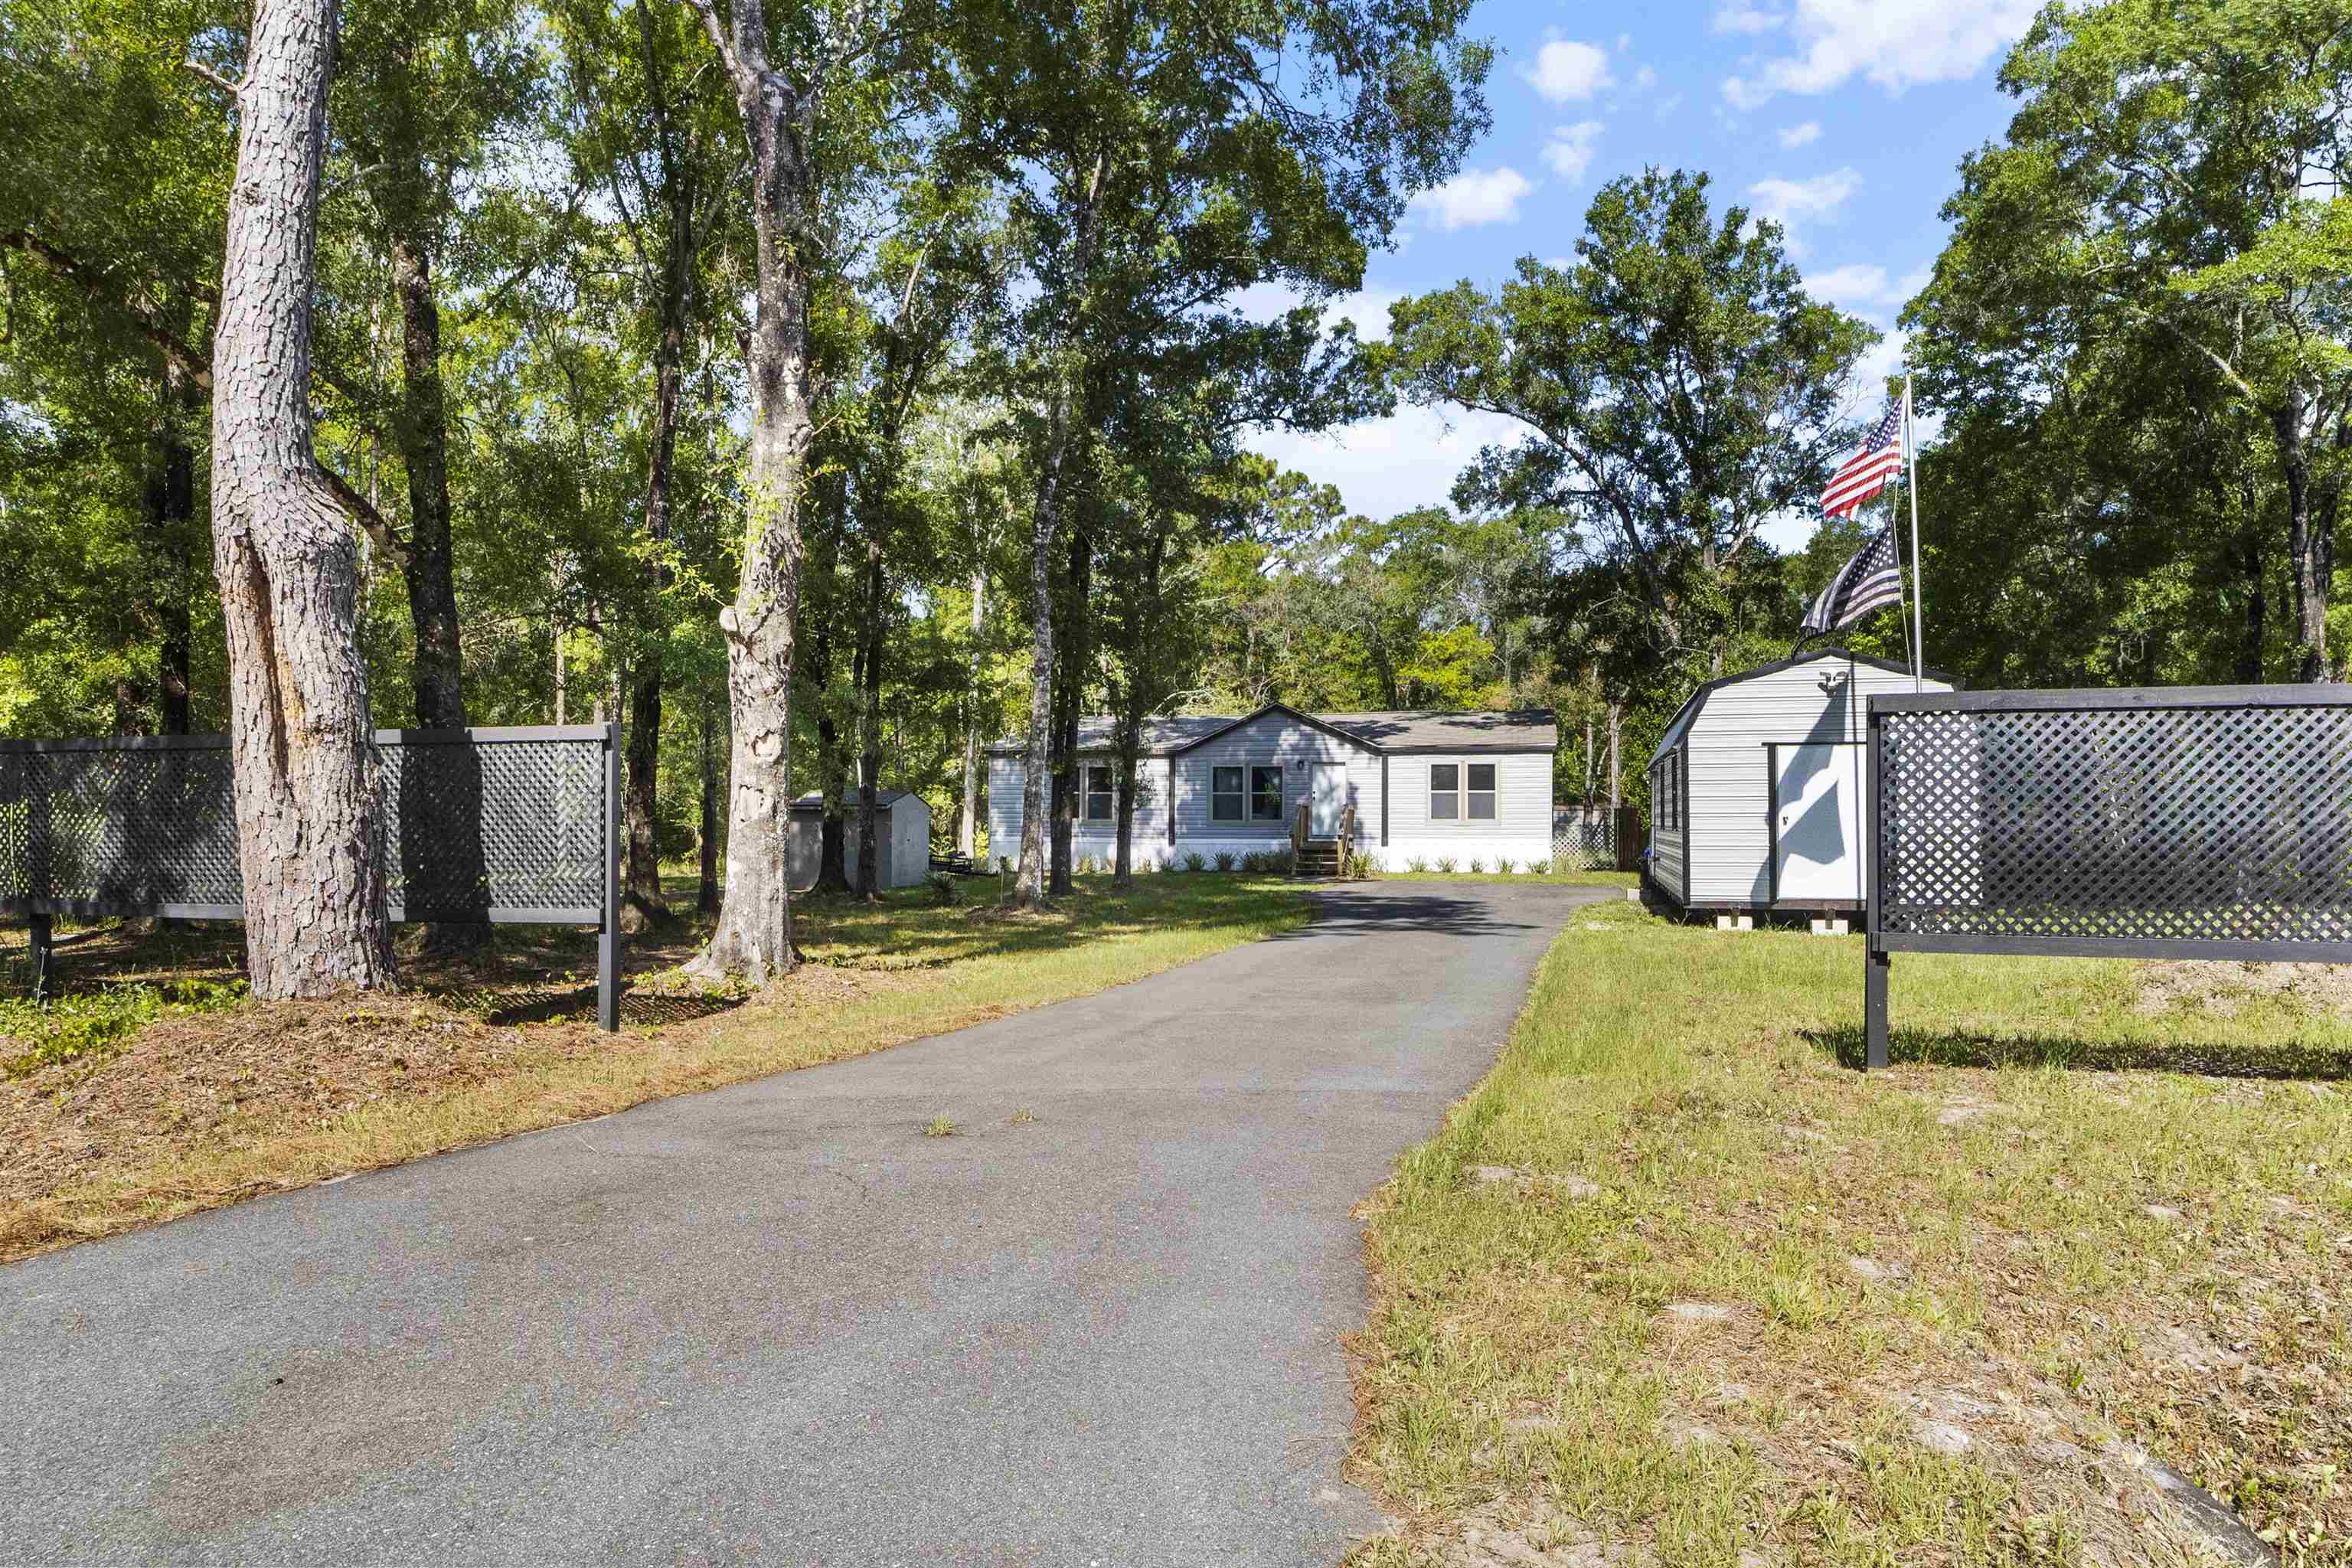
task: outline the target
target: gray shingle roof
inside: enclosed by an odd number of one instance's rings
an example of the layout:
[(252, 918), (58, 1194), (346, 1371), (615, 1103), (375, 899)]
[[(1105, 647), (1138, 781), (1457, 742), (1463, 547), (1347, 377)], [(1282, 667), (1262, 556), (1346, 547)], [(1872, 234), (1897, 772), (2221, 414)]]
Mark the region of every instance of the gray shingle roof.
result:
[[(1308, 719), (1358, 741), (1375, 751), (1402, 752), (1449, 750), (1551, 751), (1558, 747), (1556, 715), (1548, 710), (1508, 711), (1420, 710), (1310, 713)], [(1167, 755), (1258, 715), (1155, 718), (1144, 721), (1142, 752), (1147, 755)], [(1108, 752), (1115, 742), (1116, 721), (1108, 715), (1085, 715), (1079, 721), (1077, 750), (1081, 752)], [(986, 748), (992, 755), (1019, 754), (1026, 744), (1021, 737), (1007, 737)]]

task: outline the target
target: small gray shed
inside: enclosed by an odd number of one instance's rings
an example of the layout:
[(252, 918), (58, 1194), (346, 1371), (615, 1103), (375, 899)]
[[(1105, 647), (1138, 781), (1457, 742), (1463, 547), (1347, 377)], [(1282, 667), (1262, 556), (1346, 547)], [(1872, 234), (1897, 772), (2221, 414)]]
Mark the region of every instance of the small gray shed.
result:
[[(1751, 913), (1856, 910), (1865, 897), (1870, 812), (1864, 795), (1867, 697), (1873, 694), (1913, 691), (1907, 667), (1829, 647), (1700, 685), (1676, 711), (1649, 765), (1653, 853), (1645, 877), (1651, 892), (1685, 911)], [(1929, 671), (1919, 689), (1954, 690), (1949, 678)]]
[[(931, 813), (923, 797), (908, 791), (885, 789), (877, 794), (877, 840), (883, 851), (877, 884), (882, 889), (908, 887), (924, 883), (929, 872)], [(815, 881), (822, 858), (823, 796), (813, 793), (795, 799), (792, 804), (788, 841), (788, 875), (793, 888), (806, 888)], [(854, 886), (857, 879), (859, 861), (858, 802), (854, 791), (845, 802), (845, 859), (846, 871)]]

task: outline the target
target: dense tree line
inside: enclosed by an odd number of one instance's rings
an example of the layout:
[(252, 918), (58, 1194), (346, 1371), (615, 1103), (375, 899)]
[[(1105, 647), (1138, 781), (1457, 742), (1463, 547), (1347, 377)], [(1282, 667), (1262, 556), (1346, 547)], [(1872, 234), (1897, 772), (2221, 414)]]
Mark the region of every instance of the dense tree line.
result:
[[(624, 725), (625, 887), (633, 925), (677, 920), (661, 867), (695, 858), (710, 971), (764, 980), (792, 963), (782, 834), (796, 795), (823, 797), (822, 891), (872, 877), (877, 790), (922, 790), (949, 844), (1015, 861), (1024, 900), (1067, 888), (1078, 716), (1108, 712), (1129, 778), (1150, 716), (1251, 708), (1556, 708), (1560, 800), (1634, 798), (1656, 731), (1694, 681), (1788, 652), (1803, 604), (1892, 504), (1775, 552), (1886, 388), (1860, 384), (1874, 330), (1810, 296), (1774, 226), (1716, 198), (1704, 174), (1652, 170), (1602, 189), (1570, 258), (1403, 300), (1377, 342), (1323, 312), (1485, 130), (1488, 57), (1458, 0), (1390, 5), (699, 0), (0, 0), (0, 728), (16, 734), (232, 732), (258, 989), (281, 995), (393, 982), (394, 963), (365, 880), (365, 727), (615, 720)], [(2352, 403), (2345, 336), (2347, 3), (2206, 0), (2158, 13), (2116, 5), (2051, 8), (2006, 66), (2015, 121), (1958, 170), (1951, 244), (1906, 315), (1922, 407), (1943, 430), (1921, 461), (1932, 662), (1978, 684), (2336, 678), (2334, 555)], [(1406, 402), (1504, 416), (1522, 432), (1461, 474), (1450, 506), (1372, 517), (1248, 452), (1254, 430), (1333, 428)], [(982, 745), (1006, 736), (1030, 756), (1026, 841), (985, 843)], [(1885, 616), (1845, 640), (1903, 658), (1902, 630)], [(1236, 302), (1262, 284), (1300, 301), (1269, 319)]]

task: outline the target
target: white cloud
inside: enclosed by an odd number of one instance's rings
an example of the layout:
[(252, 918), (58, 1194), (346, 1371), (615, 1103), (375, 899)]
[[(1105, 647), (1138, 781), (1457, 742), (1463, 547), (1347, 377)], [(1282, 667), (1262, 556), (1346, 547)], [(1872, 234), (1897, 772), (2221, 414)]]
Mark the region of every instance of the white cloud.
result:
[(1888, 291), (1888, 280), (1885, 268), (1865, 264), (1848, 264), (1806, 278), (1807, 291), (1832, 303), (1850, 305), (1876, 305), (1884, 300)]
[(1785, 150), (1792, 150), (1805, 146), (1818, 140), (1822, 132), (1819, 122), (1810, 121), (1781, 130), (1778, 134), (1779, 145)]
[(1664, 99), (1657, 105), (1655, 112), (1657, 119), (1664, 120), (1669, 118), (1685, 102), (1685, 95), (1679, 91)]
[(1633, 87), (1638, 90), (1646, 90), (1655, 85), (1657, 78), (1654, 68), (1647, 65), (1643, 65), (1636, 72), (1633, 79)]
[(1522, 73), (1545, 99), (1559, 104), (1590, 99), (1598, 92), (1616, 85), (1604, 48), (1596, 44), (1555, 38), (1541, 45), (1533, 66)]
[(1717, 12), (1712, 20), (1712, 29), (1715, 33), (1751, 36), (1776, 30), (1788, 22), (1787, 14), (1765, 10), (1756, 5), (1734, 3)]
[[(1752, 73), (1727, 79), (1722, 88), (1727, 100), (1739, 109), (1753, 109), (1778, 93), (1817, 95), (1839, 89), (1858, 75), (1895, 95), (1915, 85), (1970, 78), (1997, 52), (2023, 34), (2039, 8), (2039, 0), (1796, 0), (1795, 13), (1786, 21), (1796, 51), (1760, 61)], [(1745, 8), (1718, 16), (1719, 29), (1727, 16), (1761, 16)]]
[(1750, 206), (1755, 217), (1777, 221), (1783, 230), (1783, 242), (1791, 255), (1802, 254), (1801, 226), (1811, 220), (1832, 216), (1862, 184), (1860, 175), (1850, 167), (1804, 180), (1770, 177), (1749, 187)]
[(1336, 485), (1351, 510), (1383, 519), (1420, 506), (1448, 504), (1454, 481), (1485, 446), (1515, 444), (1525, 429), (1517, 422), (1500, 416), (1406, 406), (1389, 418), (1363, 422), (1324, 436), (1273, 430), (1258, 432), (1247, 441), (1251, 447), (1318, 482)]
[(1507, 164), (1491, 171), (1469, 169), (1448, 183), (1412, 196), (1411, 204), (1430, 224), (1446, 230), (1517, 220), (1519, 202), (1535, 189), (1534, 183)]
[(1588, 120), (1573, 125), (1556, 128), (1541, 154), (1546, 164), (1562, 179), (1572, 182), (1582, 178), (1590, 167), (1595, 154), (1597, 141), (1604, 127), (1601, 121)]

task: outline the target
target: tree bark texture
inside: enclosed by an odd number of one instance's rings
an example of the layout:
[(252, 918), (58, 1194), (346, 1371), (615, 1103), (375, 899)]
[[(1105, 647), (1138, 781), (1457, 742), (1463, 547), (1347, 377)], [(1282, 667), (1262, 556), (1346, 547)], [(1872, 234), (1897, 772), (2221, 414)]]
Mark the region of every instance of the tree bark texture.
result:
[[(657, 547), (670, 539), (677, 440), (685, 359), (695, 292), (695, 164), (677, 150), (661, 53), (655, 40), (650, 10), (641, 0), (636, 9), (652, 105), (657, 119), (666, 232), (656, 298), (659, 328), (654, 359), (655, 378), (644, 525)], [(659, 728), (666, 672), (660, 643), (649, 640), (638, 652), (632, 700), (623, 806), (625, 851), (624, 877), (625, 928), (634, 931), (672, 920), (661, 886), (657, 842)], [(649, 568), (656, 595), (670, 585), (673, 574), (658, 558)]]
[(394, 425), (407, 481), (411, 531), (397, 559), (405, 581), (415, 641), (415, 700), (418, 723), (427, 729), (458, 729), (467, 724), (452, 553), (451, 509), (446, 469), (446, 405), (440, 362), (440, 321), (431, 257), (420, 241), (398, 234), (390, 240), (392, 268), (402, 310), (403, 390)]
[(184, 736), (191, 731), (192, 582), (194, 550), (194, 453), (182, 421), (193, 416), (198, 399), (189, 377), (175, 363), (166, 359), (163, 368), (161, 406), (142, 508), (148, 529), (152, 598), (158, 654), (158, 732)]
[(1064, 665), (1058, 678), (1053, 742), (1051, 889), (1056, 896), (1072, 891), (1074, 827), (1083, 797), (1077, 746), (1085, 695), (1090, 630), (1092, 542), (1090, 531), (1082, 524), (1072, 527), (1063, 605), (1065, 626), (1056, 635)]
[[(1064, 502), (1066, 457), (1073, 435), (1081, 381), (1076, 373), (1086, 314), (1082, 302), (1074, 300), (1073, 320), (1066, 324), (1063, 360), (1048, 400), (1045, 439), (1040, 458), (1030, 556), (1030, 592), (1033, 620), (1030, 708), (1024, 747), (1023, 837), (1013, 891), (1014, 901), (1034, 905), (1045, 902), (1047, 851), (1047, 778), (1055, 658), (1051, 556), (1059, 531)], [(1082, 291), (1090, 275), (1097, 235), (1096, 189), (1092, 181), (1073, 209), (1074, 266), (1070, 275)]]
[(747, 367), (752, 399), (746, 483), (748, 513), (739, 595), (719, 617), (728, 643), (732, 722), (727, 874), (719, 921), (697, 967), (703, 973), (733, 973), (758, 986), (788, 973), (793, 966), (788, 862), (792, 680), (802, 548), (801, 518), (814, 426), (808, 313), (809, 268), (824, 249), (814, 231), (816, 177), (809, 157), (817, 109), (815, 83), (806, 89), (772, 63), (764, 0), (736, 0), (723, 20), (711, 0), (692, 0), (731, 79), (746, 133), (751, 173), (756, 306)]
[(715, 916), (720, 909), (719, 846), (721, 792), (712, 702), (706, 697), (701, 705), (700, 762), (700, 812), (698, 828), (699, 876), (697, 909), (698, 914)]
[(2308, 451), (2305, 427), (2307, 407), (2305, 388), (2291, 381), (2284, 399), (2272, 413), (2285, 493), (2288, 522), (2288, 549), (2295, 620), (2296, 680), (2319, 683), (2332, 679), (2326, 646), (2326, 616), (2333, 566), (2333, 540), (2329, 529), (2315, 526)]
[(976, 854), (980, 782), (979, 696), (985, 678), (984, 653), (982, 645), (987, 578), (985, 571), (975, 571), (971, 577), (971, 632), (972, 640), (965, 702), (965, 742), (957, 846), (959, 852), (969, 860)]
[(858, 891), (870, 899), (880, 891), (877, 795), (881, 754), (880, 696), (887, 587), (881, 546), (870, 537), (867, 543), (867, 575), (865, 596), (864, 646), (860, 657), (859, 701), (860, 756), (858, 776), (858, 835), (860, 863), (856, 880)]
[(314, 458), (310, 409), (311, 302), (327, 94), (337, 26), (336, 0), (257, 0), (241, 89), (236, 175), (230, 197), (213, 368), (213, 527), (230, 669), (230, 728), (250, 984), (257, 995), (281, 999), (388, 987), (394, 982), (378, 855), (382, 804), (371, 754), (368, 696), (356, 638), (357, 547), (343, 508)]

